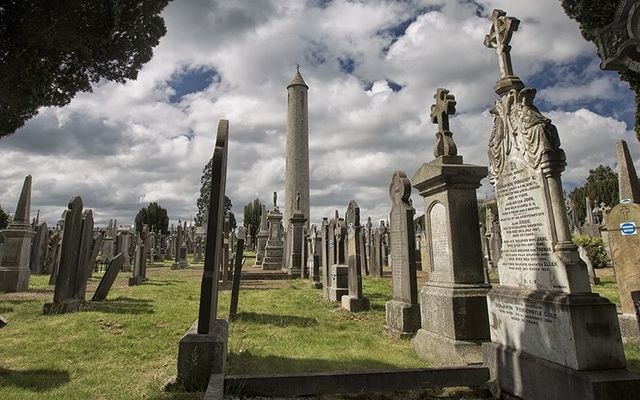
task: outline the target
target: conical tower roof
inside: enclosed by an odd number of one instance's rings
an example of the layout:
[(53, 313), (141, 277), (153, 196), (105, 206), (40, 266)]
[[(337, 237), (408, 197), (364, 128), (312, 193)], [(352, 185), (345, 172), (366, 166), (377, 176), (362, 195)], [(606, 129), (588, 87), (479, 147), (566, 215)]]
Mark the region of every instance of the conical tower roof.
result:
[(296, 72), (287, 87), (288, 88), (295, 85), (300, 85), (309, 88), (308, 86), (301, 75), (299, 70), (299, 66), (297, 66)]

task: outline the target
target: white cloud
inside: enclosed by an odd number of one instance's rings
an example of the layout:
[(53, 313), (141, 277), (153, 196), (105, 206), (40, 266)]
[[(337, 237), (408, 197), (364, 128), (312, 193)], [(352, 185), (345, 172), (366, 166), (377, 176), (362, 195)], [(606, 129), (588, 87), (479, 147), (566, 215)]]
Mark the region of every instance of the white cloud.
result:
[[(343, 214), (351, 198), (361, 204), (363, 219), (372, 214), (374, 220), (385, 219), (389, 209), (388, 186), (394, 170), (403, 169), (410, 178), (422, 163), (431, 160), (435, 128), (427, 114), (437, 87), (448, 87), (456, 97), (458, 114), (450, 120), (454, 137), (465, 162), (487, 165), (486, 149), (491, 121), (487, 111), (495, 98), (492, 87), (499, 76), (496, 53), (482, 44), (491, 22), (485, 16), (476, 16), (477, 7), (472, 2), (396, 1), (356, 2), (334, 0), (321, 9), (299, 1), (241, 2), (235, 1), (172, 1), (164, 12), (167, 33), (136, 81), (119, 84), (102, 81), (92, 93), (80, 94), (64, 109), (46, 109), (13, 136), (0, 142), (0, 202), (12, 213), (25, 174), (33, 174), (33, 209), (39, 208), (47, 221), (55, 223), (71, 195), (82, 195), (86, 206), (93, 209), (100, 225), (113, 218), (127, 224), (148, 201), (157, 201), (168, 209), (172, 220), (193, 217), (203, 167), (210, 158), (219, 118), (230, 119), (230, 140), (227, 190), (239, 219), (244, 205), (257, 196), (270, 205), (272, 191), (278, 191), (282, 205), (286, 119), (286, 86), (299, 62), (309, 87), (311, 199), (314, 222), (337, 209)], [(621, 90), (616, 77), (591, 69), (585, 82), (570, 80), (570, 74), (562, 74), (539, 89), (540, 97), (557, 108), (547, 114), (557, 124), (569, 162), (564, 181), (577, 183), (598, 163), (614, 164), (614, 138), (627, 137), (635, 156), (640, 152), (626, 125), (613, 117), (584, 109), (571, 112), (571, 103), (580, 100), (609, 100), (608, 88)], [(531, 1), (483, 0), (485, 14), (496, 6), (521, 19), (520, 29), (512, 36), (514, 71), (525, 79), (549, 66), (564, 68), (586, 60), (597, 66), (594, 46), (581, 38), (576, 23), (565, 16), (557, 0)], [(178, 104), (168, 102), (174, 91), (168, 84), (179, 74), (198, 68), (214, 69), (220, 77), (201, 91), (184, 96)], [(410, 21), (404, 33), (396, 39), (393, 34), (404, 21)], [(399, 83), (401, 90), (394, 93), (388, 81)], [(351, 74), (342, 68), (339, 60), (353, 67)], [(420, 207), (417, 193), (413, 203)]]

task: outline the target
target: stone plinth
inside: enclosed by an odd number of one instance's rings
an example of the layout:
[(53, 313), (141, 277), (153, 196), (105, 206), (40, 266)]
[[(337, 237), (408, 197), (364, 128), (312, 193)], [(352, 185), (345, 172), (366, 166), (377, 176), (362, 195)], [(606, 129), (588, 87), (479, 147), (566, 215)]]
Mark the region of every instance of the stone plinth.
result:
[(328, 289), (328, 296), (329, 300), (336, 302), (341, 302), (342, 296), (349, 295), (348, 282), (348, 265), (333, 264), (330, 269), (330, 286)]
[(289, 220), (289, 231), (287, 234), (288, 245), (287, 250), (289, 254), (287, 254), (288, 260), (288, 271), (289, 275), (296, 278), (300, 277), (303, 269), (304, 269), (303, 260), (303, 253), (302, 253), (304, 242), (304, 238), (303, 231), (307, 220), (304, 214), (297, 208)]
[(363, 253), (362, 243), (359, 239), (361, 235), (360, 214), (360, 210), (358, 204), (352, 200), (349, 205), (345, 215), (347, 238), (347, 249), (346, 253), (348, 265), (348, 295), (342, 297), (341, 303), (343, 308), (352, 312), (364, 311), (369, 309), (369, 302), (368, 298), (364, 297), (362, 287), (362, 264), (364, 256)]
[(263, 270), (278, 270), (282, 269), (284, 248), (282, 240), (282, 232), (281, 225), (282, 215), (277, 207), (274, 204), (274, 209), (268, 214), (267, 218), (269, 229), (268, 238), (265, 247), (265, 253), (262, 265)]
[(424, 199), (425, 220), (429, 258), (427, 266), (429, 272), (427, 284), (420, 290), (419, 299), (421, 306), (421, 328), (412, 342), (417, 354), (438, 364), (457, 365), (482, 362), (481, 343), (490, 340), (486, 296), (490, 286), (485, 283), (477, 207), (476, 190), (487, 173), (487, 168), (463, 164), (461, 156), (442, 156), (431, 162), (423, 164), (411, 180), (413, 185)]
[(386, 324), (384, 327), (386, 333), (392, 336), (399, 337), (413, 337), (420, 327), (420, 306), (418, 303), (414, 304), (407, 303), (401, 300), (390, 300), (385, 303)]
[(184, 386), (186, 390), (190, 391), (199, 390), (206, 388), (210, 377), (212, 373), (223, 373), (227, 355), (228, 329), (228, 322), (219, 318), (212, 322), (210, 331), (206, 334), (202, 334), (198, 333), (198, 321), (196, 321), (181, 339), (179, 343), (177, 369), (177, 381)]

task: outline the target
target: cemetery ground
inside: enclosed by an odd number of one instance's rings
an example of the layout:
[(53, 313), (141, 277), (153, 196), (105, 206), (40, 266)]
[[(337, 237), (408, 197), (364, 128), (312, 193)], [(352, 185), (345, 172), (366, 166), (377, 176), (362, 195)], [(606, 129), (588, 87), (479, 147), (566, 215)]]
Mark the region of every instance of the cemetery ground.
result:
[[(203, 393), (161, 392), (165, 381), (176, 374), (177, 343), (197, 316), (202, 264), (191, 264), (187, 270), (170, 270), (170, 261), (147, 269), (150, 281), (140, 286), (127, 287), (128, 273), (121, 272), (106, 301), (88, 307), (80, 312), (52, 316), (42, 315), (42, 305), (52, 299), (53, 289), (47, 285), (48, 276), (32, 276), (28, 293), (0, 294), (0, 313), (10, 321), (0, 332), (0, 399), (200, 399)], [(364, 277), (364, 290), (372, 304), (370, 312), (348, 313), (335, 304), (321, 300), (321, 290), (313, 289), (307, 280), (283, 281), (242, 281), (237, 319), (230, 324), (227, 374), (263, 374), (429, 367), (415, 355), (408, 340), (389, 338), (383, 334), (384, 304), (391, 296), (390, 279)], [(435, 389), (410, 394), (405, 398), (478, 398), (480, 391), (462, 388), (442, 391)], [(605, 284), (594, 289), (619, 305), (614, 277), (606, 271), (601, 275)], [(625, 347), (629, 369), (640, 371), (640, 344), (627, 342)], [(227, 319), (230, 291), (225, 289), (220, 296), (219, 317)], [(88, 297), (93, 293), (102, 274), (95, 272), (88, 285)], [(324, 396), (323, 399), (354, 398), (358, 397)], [(245, 269), (249, 269), (254, 259), (248, 257)], [(404, 397), (378, 395), (379, 399)]]

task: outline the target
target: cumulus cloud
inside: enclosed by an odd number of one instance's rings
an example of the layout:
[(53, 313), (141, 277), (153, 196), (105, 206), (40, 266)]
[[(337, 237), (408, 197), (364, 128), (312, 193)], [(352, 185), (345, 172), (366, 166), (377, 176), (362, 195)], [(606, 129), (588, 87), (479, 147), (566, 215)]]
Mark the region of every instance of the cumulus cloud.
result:
[[(538, 88), (540, 109), (557, 124), (569, 162), (564, 183), (577, 185), (596, 164), (614, 165), (614, 139), (628, 137), (633, 155), (640, 155), (625, 118), (633, 108), (632, 96), (616, 76), (598, 71), (594, 45), (583, 40), (575, 22), (566, 17), (557, 0), (531, 1), (486, 0), (473, 2), (431, 1), (316, 2), (244, 1), (173, 1), (163, 13), (168, 32), (155, 50), (153, 59), (142, 69), (137, 80), (121, 84), (101, 81), (92, 92), (78, 95), (66, 108), (43, 110), (12, 137), (0, 141), (0, 202), (12, 212), (25, 174), (33, 174), (33, 204), (48, 222), (56, 222), (71, 195), (81, 195), (86, 206), (93, 209), (99, 225), (105, 225), (110, 217), (129, 224), (138, 210), (152, 200), (167, 208), (172, 221), (194, 217), (202, 169), (211, 157), (218, 119), (230, 119), (230, 140), (227, 191), (239, 221), (245, 204), (257, 197), (269, 204), (273, 190), (283, 199), (286, 120), (286, 87), (298, 63), (309, 86), (311, 206), (312, 221), (332, 215), (335, 208), (343, 213), (352, 198), (361, 205), (363, 217), (385, 218), (389, 210), (388, 187), (394, 170), (404, 170), (410, 178), (423, 162), (433, 160), (432, 149), (436, 129), (427, 114), (437, 87), (446, 87), (456, 96), (458, 113), (450, 122), (459, 151), (468, 163), (487, 165), (486, 149), (491, 122), (488, 110), (495, 98), (493, 86), (499, 75), (496, 53), (481, 44), (490, 27), (488, 16), (493, 8), (500, 8), (521, 19), (519, 31), (514, 34), (512, 55), (515, 72)], [(197, 79), (201, 75), (210, 77), (194, 90), (186, 88), (186, 79)], [(487, 184), (479, 191), (479, 198), (491, 192)], [(421, 204), (414, 192), (414, 204)]]

